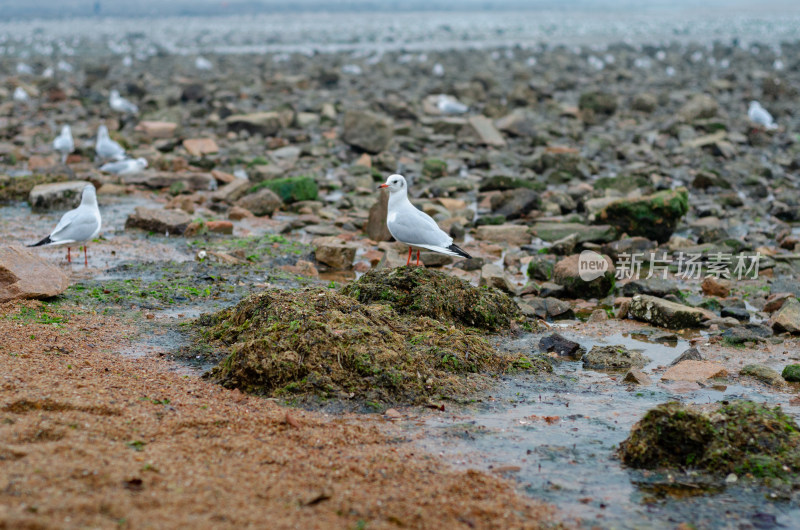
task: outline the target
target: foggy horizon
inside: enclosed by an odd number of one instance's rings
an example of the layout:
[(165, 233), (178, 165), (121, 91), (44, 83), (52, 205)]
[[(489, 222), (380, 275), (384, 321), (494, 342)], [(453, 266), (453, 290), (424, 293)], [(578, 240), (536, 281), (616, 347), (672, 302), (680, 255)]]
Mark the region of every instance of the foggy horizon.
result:
[[(40, 0), (29, 2), (22, 0), (7, 0), (3, 6), (3, 13), (10, 19), (25, 19), (40, 18), (44, 19), (94, 16), (115, 17), (186, 16), (217, 16), (250, 14), (306, 12), (374, 12), (447, 11), (459, 12), (472, 11), (538, 11), (605, 10), (650, 11), (698, 8), (691, 0), (661, 1), (643, 3), (630, 0), (464, 0), (455, 4), (449, 0), (330, 0), (300, 0), (290, 3), (271, 0), (174, 0), (165, 5), (164, 1), (146, 0), (134, 3), (117, 0)], [(705, 10), (757, 10), (762, 8), (796, 10), (798, 6), (785, 0), (777, 0), (759, 3), (742, 0), (710, 0), (699, 7)]]

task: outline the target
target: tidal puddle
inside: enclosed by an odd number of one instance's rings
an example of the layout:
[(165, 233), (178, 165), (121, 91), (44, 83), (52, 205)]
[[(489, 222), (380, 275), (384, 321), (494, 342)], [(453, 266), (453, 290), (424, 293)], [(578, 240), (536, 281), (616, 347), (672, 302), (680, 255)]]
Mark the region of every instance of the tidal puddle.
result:
[[(593, 345), (619, 344), (641, 351), (652, 360), (644, 370), (654, 381), (647, 387), (635, 387), (622, 384), (622, 373), (606, 373), (584, 370), (580, 361), (556, 363), (554, 375), (545, 378), (511, 377), (506, 379), (479, 403), (458, 409), (453, 413), (427, 418), (422, 425), (421, 445), (427, 450), (441, 454), (458, 465), (492, 470), (517, 479), (531, 496), (556, 505), (568, 522), (610, 528), (674, 528), (683, 521), (699, 528), (766, 528), (781, 524), (790, 527), (800, 514), (797, 504), (782, 499), (769, 488), (739, 483), (730, 485), (703, 482), (702, 477), (678, 473), (671, 477), (623, 468), (615, 455), (618, 444), (627, 437), (632, 426), (653, 406), (672, 400), (700, 403), (739, 399), (782, 404), (787, 412), (796, 416), (800, 410), (786, 403), (787, 396), (767, 394), (752, 388), (736, 384), (683, 391), (679, 394), (658, 383), (659, 374), (651, 372), (655, 367), (667, 365), (690, 346), (685, 337), (660, 342), (657, 333), (614, 334), (600, 340), (562, 333), (589, 350)], [(501, 346), (536, 351), (541, 334), (531, 334)], [(657, 330), (663, 339), (663, 330)]]

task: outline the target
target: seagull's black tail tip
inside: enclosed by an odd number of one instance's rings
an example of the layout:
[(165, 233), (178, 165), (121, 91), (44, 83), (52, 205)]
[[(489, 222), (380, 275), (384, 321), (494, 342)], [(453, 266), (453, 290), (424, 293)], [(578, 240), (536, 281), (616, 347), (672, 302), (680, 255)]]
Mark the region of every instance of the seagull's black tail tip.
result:
[(46, 245), (52, 242), (49, 235), (43, 239), (35, 244), (27, 245), (27, 247), (34, 247)]
[(448, 250), (452, 251), (465, 258), (470, 259), (473, 257), (471, 256), (462, 249), (456, 245), (454, 244), (453, 244), (448, 247)]

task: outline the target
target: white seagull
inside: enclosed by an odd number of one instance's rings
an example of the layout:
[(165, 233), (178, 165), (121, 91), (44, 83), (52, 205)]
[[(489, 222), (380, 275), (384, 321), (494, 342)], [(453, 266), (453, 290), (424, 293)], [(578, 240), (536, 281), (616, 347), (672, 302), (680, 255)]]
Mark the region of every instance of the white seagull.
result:
[[(37, 243), (27, 246), (31, 247), (44, 246), (68, 245), (67, 259), (71, 264), (70, 245), (74, 243), (86, 242), (93, 239), (99, 234), (101, 227), (101, 217), (97, 201), (95, 186), (88, 184), (83, 189), (81, 202), (78, 207), (64, 214), (55, 228), (49, 235)], [(85, 266), (88, 266), (88, 256), (87, 247), (84, 243)]]
[(53, 140), (53, 148), (62, 154), (62, 163), (66, 162), (68, 155), (73, 152), (75, 148), (70, 126), (65, 124), (61, 129), (61, 133)]
[(769, 130), (773, 130), (778, 128), (777, 124), (774, 121), (773, 116), (756, 100), (750, 102), (748, 112), (748, 118), (753, 122), (764, 127)]
[(14, 101), (21, 102), (26, 102), (30, 99), (28, 94), (21, 86), (17, 86), (14, 91), (12, 96)]
[(416, 208), (408, 199), (406, 179), (401, 175), (393, 174), (379, 188), (386, 188), (389, 192), (387, 219), (387, 227), (394, 238), (398, 241), (409, 245), (408, 266), (411, 259), (413, 246), (417, 248), (417, 265), (419, 265), (420, 248), (452, 256), (470, 258), (470, 255), (453, 243), (453, 238), (439, 228), (433, 218)]
[(443, 114), (461, 114), (466, 113), (469, 109), (467, 106), (450, 96), (443, 94), (439, 94), (437, 97), (437, 109)]
[(117, 175), (130, 175), (138, 173), (148, 167), (148, 161), (144, 158), (139, 158), (135, 159), (126, 159), (119, 161), (107, 163), (100, 167), (101, 171)]
[(110, 93), (109, 103), (112, 110), (122, 113), (136, 114), (139, 110), (137, 106), (120, 95), (119, 91), (115, 90), (111, 90)]
[(120, 144), (110, 138), (108, 128), (104, 125), (100, 125), (98, 129), (95, 150), (98, 156), (102, 159), (108, 159), (121, 160), (125, 158), (125, 150)]

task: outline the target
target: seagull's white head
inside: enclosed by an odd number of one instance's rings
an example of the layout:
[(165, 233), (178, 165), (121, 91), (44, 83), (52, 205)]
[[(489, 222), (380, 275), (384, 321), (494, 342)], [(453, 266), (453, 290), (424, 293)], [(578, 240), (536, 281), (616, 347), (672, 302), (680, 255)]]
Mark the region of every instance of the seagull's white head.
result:
[(380, 185), (379, 188), (387, 189), (392, 194), (400, 192), (404, 194), (407, 193), (407, 184), (405, 179), (402, 175), (394, 174), (389, 176), (385, 184)]
[(87, 184), (82, 191), (81, 205), (86, 205), (97, 204), (96, 190), (95, 186), (91, 184)]
[(148, 167), (148, 162), (145, 158), (141, 158), (141, 157), (136, 159), (136, 163), (143, 169)]
[(98, 139), (109, 138), (109, 133), (108, 129), (106, 125), (100, 125), (98, 128)]
[(111, 100), (115, 100), (120, 98), (120, 94), (119, 91), (114, 89), (110, 91), (110, 98)]
[(70, 125), (64, 125), (62, 128), (60, 135), (66, 137), (71, 136), (71, 129)]
[(756, 109), (761, 107), (760, 103), (758, 101), (752, 100), (751, 102), (750, 100), (749, 107), (751, 109)]

